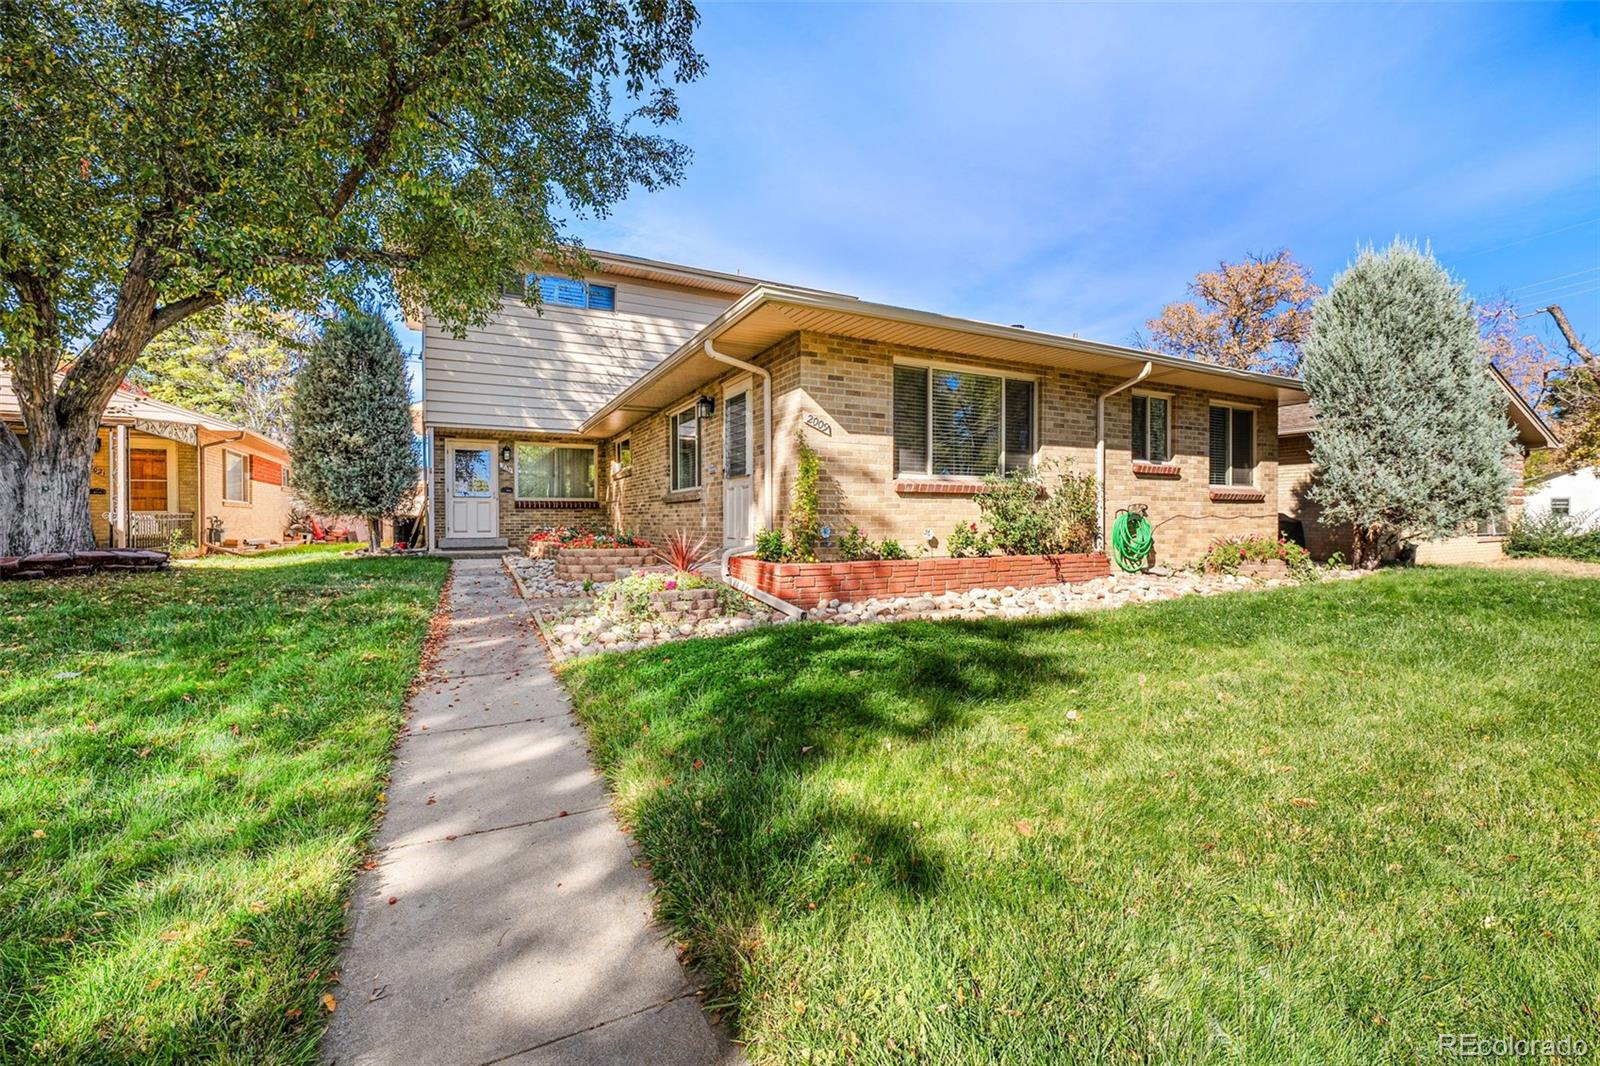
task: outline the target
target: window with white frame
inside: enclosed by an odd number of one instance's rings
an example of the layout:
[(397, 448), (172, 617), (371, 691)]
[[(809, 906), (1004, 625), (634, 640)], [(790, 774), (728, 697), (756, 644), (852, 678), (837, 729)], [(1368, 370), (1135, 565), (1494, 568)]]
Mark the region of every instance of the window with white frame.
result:
[(515, 446), (515, 498), (522, 500), (555, 500), (588, 501), (596, 499), (595, 448), (589, 445), (573, 446), (521, 442)]
[(613, 455), (613, 460), (618, 471), (625, 471), (631, 466), (631, 439), (626, 438), (615, 443)]
[(700, 427), (695, 408), (693, 404), (670, 417), (671, 452), (671, 483), (673, 491), (682, 491), (700, 487)]
[(246, 454), (223, 450), (223, 498), (225, 502), (242, 503), (249, 503), (249, 477), (250, 457)]
[(1209, 484), (1216, 486), (1254, 486), (1255, 413), (1253, 409), (1212, 404), (1209, 413)]
[(895, 452), (894, 474), (965, 478), (1029, 468), (1035, 451), (1035, 382), (941, 367), (898, 365), (894, 371), (893, 412)]
[(1133, 461), (1163, 464), (1171, 460), (1171, 398), (1165, 394), (1136, 392), (1131, 397), (1132, 455)]

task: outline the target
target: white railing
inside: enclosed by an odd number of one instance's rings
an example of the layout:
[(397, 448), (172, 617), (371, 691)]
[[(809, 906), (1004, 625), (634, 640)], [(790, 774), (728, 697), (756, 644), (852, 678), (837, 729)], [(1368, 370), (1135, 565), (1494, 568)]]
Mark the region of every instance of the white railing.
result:
[(194, 541), (194, 513), (168, 512), (131, 512), (129, 516), (129, 545), (136, 548), (163, 548), (177, 535), (180, 540)]

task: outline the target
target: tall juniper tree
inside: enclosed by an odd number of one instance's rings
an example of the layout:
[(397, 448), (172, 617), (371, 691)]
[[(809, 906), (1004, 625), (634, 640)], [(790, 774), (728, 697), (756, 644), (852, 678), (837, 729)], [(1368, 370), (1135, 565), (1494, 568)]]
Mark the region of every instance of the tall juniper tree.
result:
[(1504, 393), (1488, 371), (1470, 301), (1428, 251), (1398, 239), (1382, 252), (1366, 248), (1316, 304), (1303, 364), (1306, 388), (1318, 418), (1311, 436), (1317, 477), (1311, 491), (1329, 522), (1348, 522), (1353, 532), (1353, 564), (1372, 567), (1400, 541), (1449, 535), (1467, 524), (1498, 516), (1514, 479), (1507, 458), (1514, 432), (1506, 416)]
[(114, 390), (152, 339), (201, 311), (235, 299), (312, 312), (377, 288), (410, 308), (425, 305), (454, 327), (483, 322), (499, 307), (504, 276), (525, 267), (574, 272), (584, 264), (562, 236), (564, 214), (602, 213), (635, 186), (655, 188), (681, 177), (687, 150), (652, 129), (677, 117), (673, 82), (694, 79), (705, 67), (691, 40), (698, 16), (691, 0), (612, 4), (570, 0), (395, 0), (354, 3), (286, 3), (270, 0), (103, 3), (92, 0), (6, 0), (0, 10), (0, 367), (11, 372), (26, 439), (0, 423), (0, 554), (81, 547), (90, 544), (88, 484), (97, 423)]
[(291, 446), (291, 476), (293, 489), (312, 509), (326, 513), (359, 515), (367, 521), (372, 549), (380, 547), (381, 520), (393, 516), (414, 488), (418, 470), (402, 351), (389, 324), (376, 314), (362, 310), (329, 323), (298, 374), (293, 404), (294, 433)]

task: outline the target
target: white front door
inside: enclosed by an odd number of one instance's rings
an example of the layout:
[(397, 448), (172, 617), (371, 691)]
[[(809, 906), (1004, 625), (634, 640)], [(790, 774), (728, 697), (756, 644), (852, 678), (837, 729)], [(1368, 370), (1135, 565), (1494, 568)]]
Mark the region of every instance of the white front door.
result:
[(739, 391), (724, 394), (724, 452), (723, 463), (724, 507), (724, 547), (741, 546), (752, 542), (754, 529), (753, 516), (754, 505), (752, 468), (753, 453), (750, 409), (750, 390), (748, 384), (739, 386)]
[(485, 442), (452, 441), (447, 444), (446, 474), (448, 499), (446, 535), (450, 537), (497, 537), (497, 513), (495, 445)]

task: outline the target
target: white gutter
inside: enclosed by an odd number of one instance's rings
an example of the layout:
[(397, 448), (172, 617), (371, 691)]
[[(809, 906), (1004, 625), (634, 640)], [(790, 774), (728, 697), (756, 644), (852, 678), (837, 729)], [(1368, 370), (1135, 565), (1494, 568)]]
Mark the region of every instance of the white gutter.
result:
[(703, 351), (711, 359), (749, 372), (761, 378), (763, 383), (763, 481), (762, 490), (764, 529), (771, 530), (775, 528), (775, 496), (773, 480), (772, 380), (769, 372), (755, 365), (724, 354), (716, 350), (711, 339), (707, 338), (703, 343)]
[(755, 545), (744, 545), (725, 550), (721, 555), (720, 572), (721, 580), (726, 584), (794, 620), (802, 620), (806, 614), (803, 609), (769, 594), (731, 575), (729, 563), (733, 556), (752, 553), (755, 549)]
[(1103, 551), (1108, 544), (1107, 511), (1105, 418), (1105, 401), (1110, 397), (1134, 386), (1147, 378), (1154, 369), (1154, 363), (1147, 360), (1137, 375), (1100, 394), (1097, 400), (1097, 423), (1096, 474), (1098, 494), (1099, 528), (1097, 536)]

